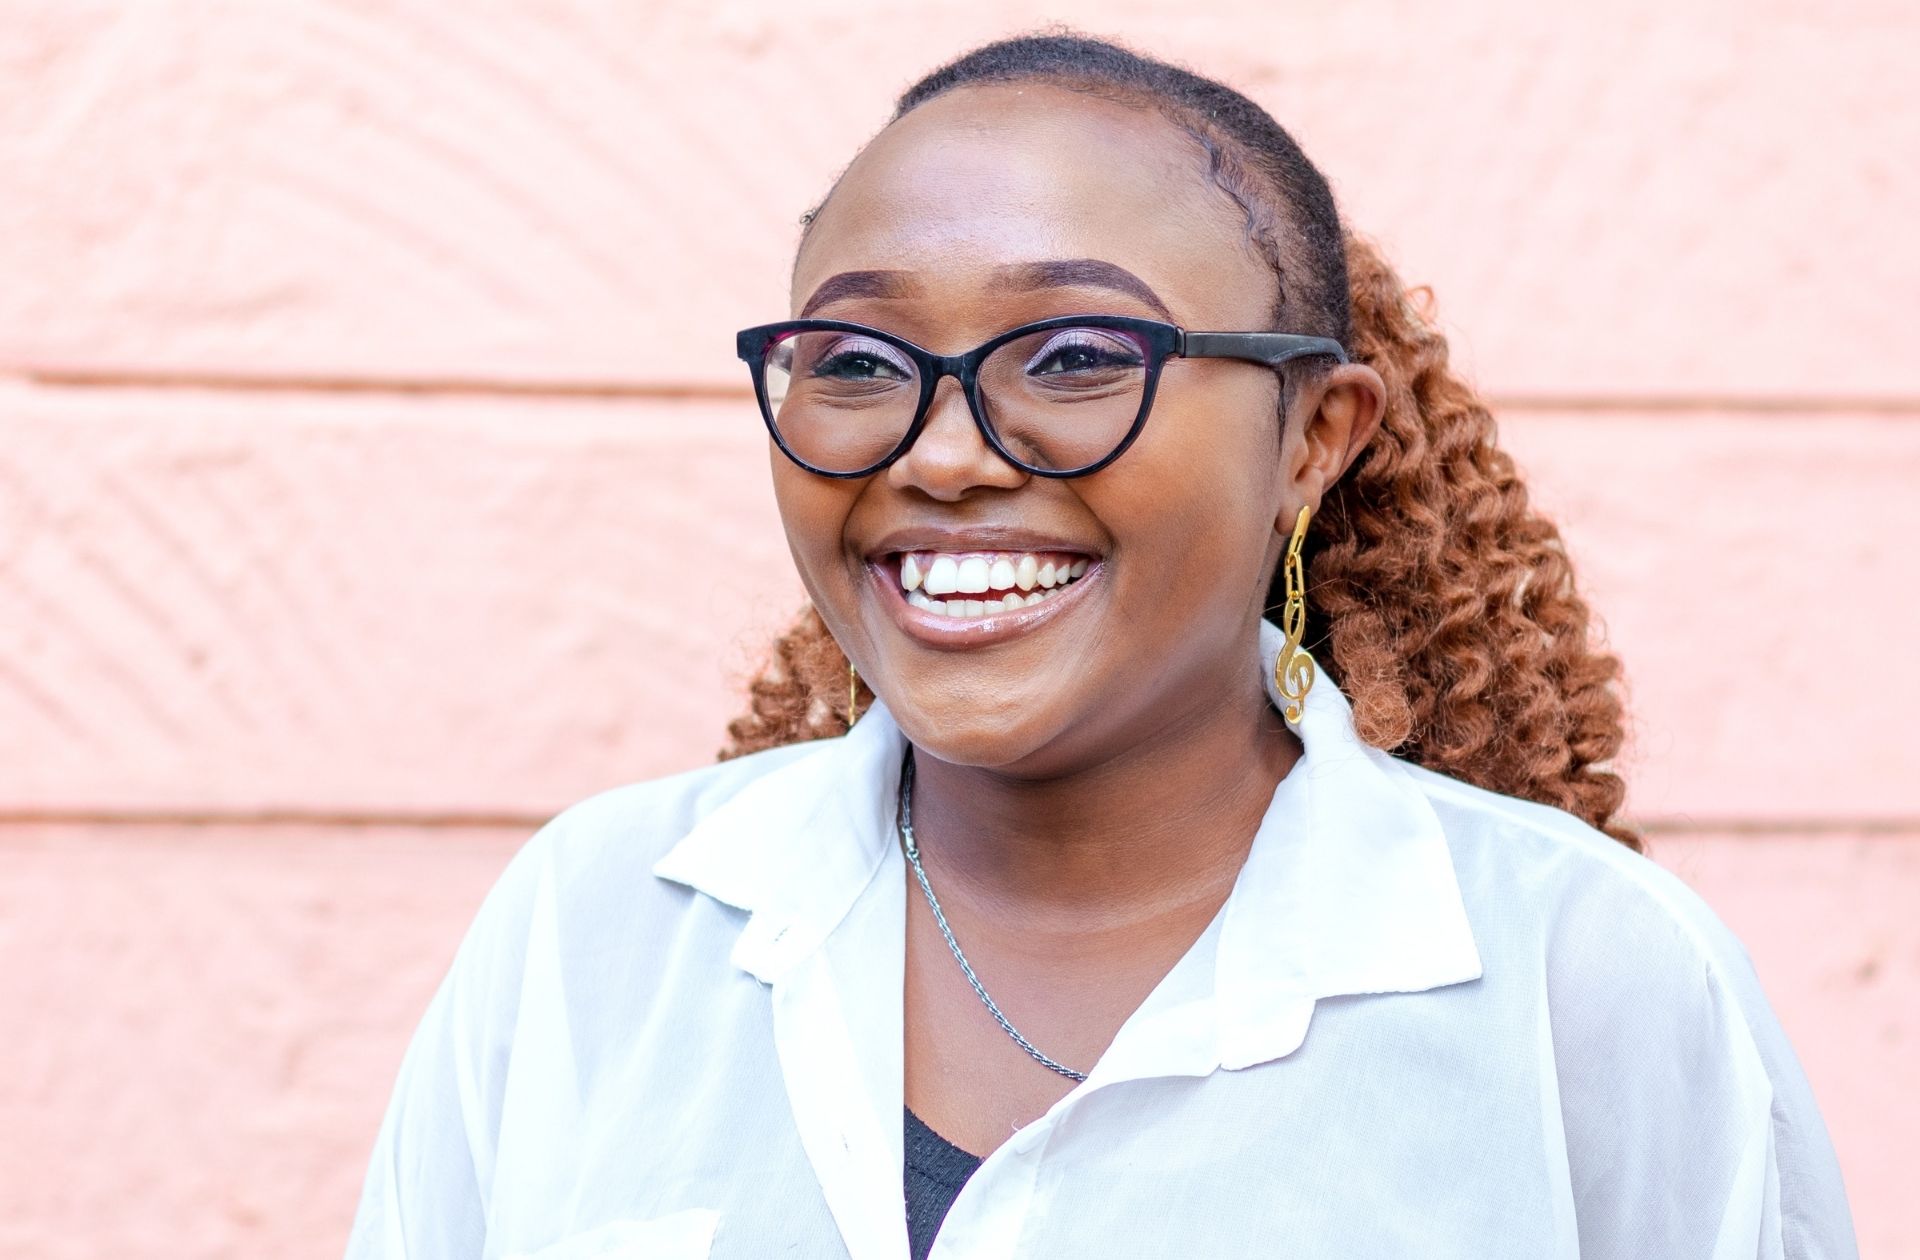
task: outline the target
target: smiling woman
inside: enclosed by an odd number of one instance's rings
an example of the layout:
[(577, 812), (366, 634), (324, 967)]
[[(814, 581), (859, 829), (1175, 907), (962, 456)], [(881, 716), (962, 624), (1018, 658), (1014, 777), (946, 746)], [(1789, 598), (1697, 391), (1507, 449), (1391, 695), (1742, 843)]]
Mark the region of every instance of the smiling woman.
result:
[(1617, 823), (1622, 712), (1559, 540), (1494, 442), (1493, 423), (1383, 260), (1343, 229), (1325, 180), (1271, 117), (1225, 86), (1099, 41), (1051, 34), (983, 47), (916, 84), (806, 222), (787, 319), (741, 331), (785, 530), (811, 606), (779, 643), (722, 765), (597, 796), (542, 829), (490, 896), (411, 1047), (366, 1182), (353, 1255), (1112, 1256), (1834, 1257), (1853, 1254), (1846, 1204), (1817, 1110), (1737, 941)]

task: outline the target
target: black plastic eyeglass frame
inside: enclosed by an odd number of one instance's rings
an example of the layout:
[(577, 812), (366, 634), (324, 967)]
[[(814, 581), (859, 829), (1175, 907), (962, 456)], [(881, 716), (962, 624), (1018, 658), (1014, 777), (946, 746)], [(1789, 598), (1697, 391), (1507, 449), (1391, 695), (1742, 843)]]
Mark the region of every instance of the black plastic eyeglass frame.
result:
[[(1191, 332), (1170, 323), (1128, 316), (1087, 315), (1055, 317), (1011, 328), (970, 351), (954, 356), (937, 355), (884, 330), (850, 322), (827, 320), (796, 320), (751, 327), (736, 334), (737, 354), (749, 367), (762, 416), (775, 444), (797, 466), (823, 476), (850, 479), (874, 475), (904, 455), (923, 431), (939, 381), (950, 374), (959, 381), (974, 421), (984, 440), (1002, 459), (1033, 475), (1061, 479), (1087, 475), (1106, 467), (1122, 455), (1141, 433), (1153, 402), (1162, 366), (1169, 357), (1238, 359), (1276, 368), (1301, 357), (1324, 355), (1346, 364), (1350, 358), (1337, 340), (1282, 332)], [(979, 390), (979, 370), (987, 357), (1004, 344), (1031, 334), (1066, 327), (1100, 328), (1133, 334), (1144, 347), (1146, 373), (1139, 412), (1116, 447), (1098, 461), (1070, 470), (1043, 469), (1022, 461), (1007, 448), (986, 417)], [(876, 463), (854, 471), (823, 469), (806, 462), (787, 444), (776, 422), (766, 388), (766, 362), (769, 349), (785, 338), (802, 332), (849, 332), (876, 339), (899, 350), (915, 364), (921, 380), (920, 396), (912, 422), (899, 443)]]

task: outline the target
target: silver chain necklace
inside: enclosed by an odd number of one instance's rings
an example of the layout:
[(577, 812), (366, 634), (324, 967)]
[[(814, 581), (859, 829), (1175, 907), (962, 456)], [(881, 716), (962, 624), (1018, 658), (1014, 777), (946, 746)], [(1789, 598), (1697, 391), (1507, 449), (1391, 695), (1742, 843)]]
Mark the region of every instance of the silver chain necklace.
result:
[(898, 827), (905, 853), (943, 937), (973, 990), (994, 1019), (1013, 1041), (1035, 1060), (1050, 1070), (1077, 1082), (1086, 1081), (1087, 1074), (1065, 1066), (1040, 1051), (1015, 1028), (990, 996), (969, 963), (948, 923), (922, 864), (911, 821), (912, 791), (914, 776), (913, 748), (910, 744), (905, 753), (901, 770)]

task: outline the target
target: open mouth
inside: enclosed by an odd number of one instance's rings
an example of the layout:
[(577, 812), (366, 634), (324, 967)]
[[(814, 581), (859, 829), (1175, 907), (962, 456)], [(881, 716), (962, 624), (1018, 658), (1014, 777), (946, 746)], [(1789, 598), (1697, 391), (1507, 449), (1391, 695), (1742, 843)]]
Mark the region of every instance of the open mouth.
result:
[(1093, 562), (1090, 556), (1064, 552), (946, 552), (920, 551), (893, 553), (887, 565), (909, 605), (935, 615), (956, 618), (978, 618), (1020, 610), (1053, 599), (1086, 573)]

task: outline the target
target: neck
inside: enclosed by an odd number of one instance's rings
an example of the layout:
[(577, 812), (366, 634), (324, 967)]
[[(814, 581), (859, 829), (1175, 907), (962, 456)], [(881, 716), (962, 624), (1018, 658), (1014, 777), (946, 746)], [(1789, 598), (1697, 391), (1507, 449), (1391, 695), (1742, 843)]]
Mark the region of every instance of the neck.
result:
[(946, 763), (924, 752), (916, 752), (913, 823), (924, 861), (941, 885), (941, 895), (964, 897), (985, 915), (1072, 929), (1116, 925), (1225, 899), (1277, 784), (1299, 755), (1299, 745), (1259, 694), (1250, 690), (1242, 703), (1202, 707), (1126, 743), (1123, 751), (1053, 777), (1030, 777)]

